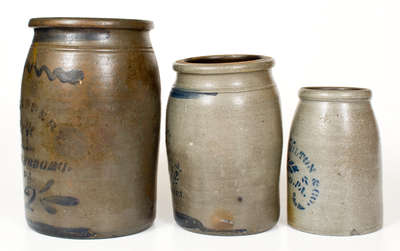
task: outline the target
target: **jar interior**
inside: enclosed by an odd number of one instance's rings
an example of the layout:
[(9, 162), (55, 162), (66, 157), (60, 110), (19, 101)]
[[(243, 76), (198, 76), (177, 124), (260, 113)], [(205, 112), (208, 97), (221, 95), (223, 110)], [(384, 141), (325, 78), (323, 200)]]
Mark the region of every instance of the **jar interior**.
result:
[(232, 63), (249, 62), (247, 61), (259, 60), (263, 58), (261, 56), (253, 55), (224, 55), (222, 56), (216, 56), (200, 57), (190, 58), (185, 60), (186, 63), (208, 64)]
[(347, 87), (307, 87), (303, 89), (307, 89), (312, 90), (329, 91), (356, 91), (363, 90), (363, 88)]

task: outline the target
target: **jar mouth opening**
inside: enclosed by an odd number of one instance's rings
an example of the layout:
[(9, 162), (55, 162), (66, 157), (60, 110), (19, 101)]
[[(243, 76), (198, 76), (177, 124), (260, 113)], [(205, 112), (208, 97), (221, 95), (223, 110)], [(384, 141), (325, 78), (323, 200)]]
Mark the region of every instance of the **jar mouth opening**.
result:
[(299, 93), (299, 97), (303, 100), (309, 100), (330, 101), (346, 101), (369, 100), (371, 97), (371, 90), (366, 88), (352, 87), (320, 86), (316, 86), (314, 87), (304, 87), (300, 89)]
[(186, 63), (205, 64), (216, 64), (233, 63), (237, 63), (246, 62), (250, 61), (263, 59), (263, 57), (258, 55), (212, 55), (214, 56), (209, 56), (195, 57), (189, 58), (182, 60)]
[(145, 20), (133, 19), (125, 19), (103, 18), (83, 18), (61, 17), (51, 17), (49, 18), (34, 18), (30, 19), (28, 26), (35, 28), (87, 28), (120, 29), (146, 30), (151, 30), (153, 27), (153, 22)]
[(260, 55), (242, 54), (226, 54), (222, 55), (212, 55), (206, 56), (192, 57), (176, 61), (173, 66), (174, 70), (180, 73), (203, 74), (221, 74), (230, 73), (249, 72), (267, 70), (273, 66), (273, 59), (270, 57)]
[(312, 90), (329, 91), (354, 91), (365, 90), (365, 88), (349, 87), (303, 87), (306, 89)]

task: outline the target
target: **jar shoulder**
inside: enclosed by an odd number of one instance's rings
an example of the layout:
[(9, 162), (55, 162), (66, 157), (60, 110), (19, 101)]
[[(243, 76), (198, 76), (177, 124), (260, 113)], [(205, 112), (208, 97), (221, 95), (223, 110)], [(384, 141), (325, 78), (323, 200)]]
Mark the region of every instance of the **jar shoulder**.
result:
[(307, 139), (316, 139), (327, 144), (335, 142), (342, 142), (355, 143), (359, 144), (363, 142), (379, 142), (379, 134), (376, 120), (370, 102), (366, 101), (362, 102), (327, 102), (305, 101), (300, 101), (297, 108), (292, 124), (291, 131), (291, 137)]

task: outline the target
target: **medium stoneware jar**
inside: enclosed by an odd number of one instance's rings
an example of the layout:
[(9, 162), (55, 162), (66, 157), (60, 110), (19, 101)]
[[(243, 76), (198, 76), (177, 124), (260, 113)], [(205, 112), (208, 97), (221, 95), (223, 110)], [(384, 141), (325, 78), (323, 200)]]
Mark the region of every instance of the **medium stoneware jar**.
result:
[(166, 138), (175, 219), (178, 224), (188, 230), (199, 233), (217, 235), (242, 235), (258, 233), (273, 228), (279, 217), (279, 193), (278, 188), (282, 146), (281, 114), (277, 90), (269, 72), (274, 61), (269, 57), (250, 55), (222, 55), (191, 58), (175, 62), (174, 68), (177, 72), (177, 79), (170, 94), (167, 111)]
[(159, 134), (160, 112), (160, 92), (159, 75), (155, 57), (149, 39), (149, 30), (153, 27), (150, 21), (110, 19), (52, 18), (30, 19), (29, 26), (35, 28), (33, 42), (26, 61), (22, 83), (21, 106), (21, 123), (26, 212), (28, 224), (35, 230), (48, 235), (71, 238), (105, 238), (127, 235), (141, 231), (151, 226), (155, 216), (155, 183)]
[(377, 126), (370, 103), (371, 91), (367, 89), (339, 87), (305, 87), (299, 91), (300, 101), (293, 122), (290, 135), (287, 164), (288, 184), (288, 223), (296, 229), (314, 234), (342, 236), (364, 234), (379, 230), (382, 226), (382, 204), (381, 163), (380, 146)]

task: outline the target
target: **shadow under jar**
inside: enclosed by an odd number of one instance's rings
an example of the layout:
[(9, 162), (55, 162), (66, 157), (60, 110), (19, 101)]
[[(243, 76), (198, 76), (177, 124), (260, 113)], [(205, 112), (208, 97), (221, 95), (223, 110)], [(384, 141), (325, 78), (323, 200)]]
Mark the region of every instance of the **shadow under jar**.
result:
[(22, 83), (21, 100), (21, 125), (23, 156), (26, 214), (27, 221), (31, 228), (41, 233), (58, 237), (75, 238), (105, 238), (121, 236), (135, 233), (150, 227), (155, 217), (155, 182), (159, 136), (160, 114), (160, 92), (159, 75), (156, 61), (149, 39), (149, 30), (153, 27), (150, 21), (114, 19), (61, 18), (40, 18), (30, 20), (29, 26), (35, 28), (34, 39), (26, 61)]
[(273, 61), (270, 57), (251, 55), (221, 55), (190, 58), (176, 62), (173, 67), (177, 72), (177, 79), (170, 95), (167, 108), (166, 139), (175, 218), (177, 223), (187, 230), (199, 233), (215, 235), (245, 235), (266, 231), (275, 225), (279, 217), (279, 177), (282, 147), (281, 115), (278, 94), (270, 74)]
[(367, 89), (346, 87), (305, 87), (299, 91), (300, 101), (292, 125), (289, 142), (287, 170), (288, 180), (288, 224), (296, 229), (313, 234), (343, 236), (364, 234), (376, 231), (382, 227), (382, 183), (380, 146), (378, 131), (375, 119), (370, 103), (371, 91)]

